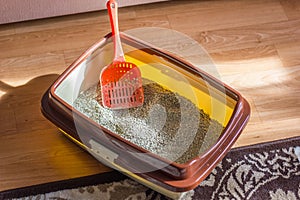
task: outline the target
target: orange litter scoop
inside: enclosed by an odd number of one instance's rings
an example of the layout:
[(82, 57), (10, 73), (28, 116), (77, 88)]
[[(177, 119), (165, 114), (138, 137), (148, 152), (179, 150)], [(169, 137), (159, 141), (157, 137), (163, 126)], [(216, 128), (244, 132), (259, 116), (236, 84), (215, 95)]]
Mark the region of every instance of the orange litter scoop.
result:
[(142, 82), (141, 73), (138, 67), (134, 63), (126, 62), (121, 44), (118, 25), (118, 8), (117, 3), (113, 0), (109, 0), (107, 3), (107, 7), (110, 18), (111, 25), (112, 29), (112, 37), (114, 41), (114, 52), (115, 56), (113, 62), (102, 70), (100, 76), (100, 81), (102, 97), (102, 102), (103, 106), (112, 109), (121, 109), (141, 106), (144, 101), (144, 94), (142, 86)]

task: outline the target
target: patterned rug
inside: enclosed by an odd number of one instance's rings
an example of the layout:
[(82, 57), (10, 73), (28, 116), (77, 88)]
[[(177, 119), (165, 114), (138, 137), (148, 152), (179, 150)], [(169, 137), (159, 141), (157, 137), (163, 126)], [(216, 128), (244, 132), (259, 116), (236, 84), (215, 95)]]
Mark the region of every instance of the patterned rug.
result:
[[(283, 140), (232, 149), (222, 161), (200, 185), (186, 196), (182, 199), (201, 200), (221, 199), (224, 200), (241, 199), (270, 200), (293, 200), (300, 199), (300, 137)], [(14, 199), (35, 200), (40, 199), (63, 200), (75, 200), (79, 199), (90, 200), (120, 200), (124, 199), (129, 200), (168, 200), (170, 199), (134, 181), (115, 171), (112, 172), (57, 182), (0, 192), (0, 199)]]

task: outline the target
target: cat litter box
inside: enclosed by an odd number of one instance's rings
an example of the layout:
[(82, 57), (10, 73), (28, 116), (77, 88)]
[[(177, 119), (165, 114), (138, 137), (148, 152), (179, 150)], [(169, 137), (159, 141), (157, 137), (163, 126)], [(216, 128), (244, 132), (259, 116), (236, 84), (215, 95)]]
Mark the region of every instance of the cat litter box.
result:
[(219, 80), (189, 63), (188, 61), (127, 34), (121, 32), (121, 38), (126, 60), (136, 64), (140, 69), (143, 82), (144, 102), (142, 106), (127, 109), (111, 110), (101, 105), (101, 87), (99, 87), (99, 75), (102, 69), (113, 61), (113, 43), (110, 33), (86, 51), (51, 85), (42, 98), (42, 111), (45, 117), (55, 124), (65, 135), (92, 155), (102, 163), (125, 174), (135, 180), (165, 195), (175, 199), (198, 186), (200, 182), (204, 180), (230, 149), (241, 133), (249, 118), (250, 110), (248, 102), (236, 91)]

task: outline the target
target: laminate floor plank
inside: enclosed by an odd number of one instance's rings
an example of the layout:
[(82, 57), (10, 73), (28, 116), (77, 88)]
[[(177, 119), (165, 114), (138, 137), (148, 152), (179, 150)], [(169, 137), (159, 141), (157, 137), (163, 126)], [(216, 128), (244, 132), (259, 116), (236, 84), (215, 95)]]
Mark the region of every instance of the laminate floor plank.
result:
[(5, 25), (0, 25), (0, 36), (3, 36), (15, 34), (15, 29), (13, 24), (3, 24)]
[(242, 1), (215, 1), (211, 3), (211, 5), (204, 10), (201, 5), (202, 1), (199, 1), (199, 10), (193, 11), (188, 11), (184, 13), (169, 14), (168, 17), (169, 18), (171, 27), (176, 30), (180, 31), (184, 30), (185, 31), (190, 29), (198, 31), (207, 31), (223, 29), (227, 29), (246, 26), (263, 24), (273, 22), (287, 21), (287, 18), (283, 9), (281, 5), (278, 1), (260, 0), (246, 0)]
[(243, 146), (251, 144), (255, 144), (265, 142), (278, 140), (286, 138), (299, 136), (299, 129), (296, 124), (300, 123), (299, 117), (295, 119), (283, 119), (270, 122), (265, 122), (253, 125), (251, 125), (247, 126), (239, 138), (235, 145), (236, 146)]
[(284, 9), (289, 20), (296, 19), (300, 19), (300, 1), (298, 0), (280, 0), (280, 2), (283, 7), (283, 9)]
[(253, 48), (258, 46), (262, 46), (278, 44), (285, 43), (293, 41), (300, 36), (300, 30), (299, 28), (300, 24), (300, 20), (293, 20), (287, 21), (273, 22), (269, 23), (238, 27), (234, 28), (209, 31), (198, 32), (198, 34), (193, 34), (195, 39), (201, 43), (205, 49), (211, 53), (218, 52), (233, 50), (238, 50), (246, 48)]
[(0, 58), (4, 58), (22, 56), (26, 56), (45, 53), (63, 50), (90, 46), (101, 37), (106, 34), (109, 27), (105, 28), (100, 26), (80, 25), (81, 26), (63, 28), (25, 33), (16, 34), (11, 36), (5, 36), (0, 38), (0, 47), (1, 51)]
[(299, 35), (299, 39), (290, 42), (278, 44), (276, 46), (278, 53), (282, 61), (284, 66), (288, 67), (291, 66), (300, 65), (300, 37)]
[[(72, 31), (76, 31), (76, 26), (84, 25), (97, 26), (103, 26), (103, 24), (109, 24), (109, 18), (106, 10), (100, 10), (102, 11), (97, 11), (86, 13), (63, 16), (64, 20), (61, 20), (61, 17), (56, 17), (37, 20), (27, 21), (19, 23), (14, 24), (16, 34), (17, 33), (25, 33), (48, 30), (65, 28), (69, 27), (73, 27), (75, 29)], [(132, 19), (136, 19), (136, 15), (134, 7), (119, 8), (119, 18), (124, 21)]]
[(61, 74), (66, 67), (63, 52), (53, 52), (49, 53), (37, 54), (25, 56), (18, 56), (0, 59), (0, 80), (11, 86), (17, 86), (22, 85), (34, 78), (42, 75), (49, 74)]
[(223, 76), (237, 74), (242, 75), (249, 72), (264, 71), (282, 68), (283, 65), (279, 56), (277, 50), (275, 46), (271, 46), (259, 46), (252, 48), (246, 48), (239, 50), (221, 51), (223, 52), (213, 53), (209, 54), (214, 62), (219, 73)]
[[(59, 180), (68, 179), (75, 176), (75, 173), (77, 177), (85, 175), (99, 173), (112, 170), (103, 166), (102, 166), (88, 154), (68, 140), (55, 129), (45, 129), (42, 131), (19, 131), (16, 135), (18, 137), (11, 137), (15, 135), (10, 135), (2, 138), (6, 141), (0, 145), (0, 158), (6, 162), (0, 162), (0, 186), (1, 190), (25, 186), (38, 184), (42, 182), (42, 180), (49, 182)], [(39, 138), (37, 140), (32, 138)]]

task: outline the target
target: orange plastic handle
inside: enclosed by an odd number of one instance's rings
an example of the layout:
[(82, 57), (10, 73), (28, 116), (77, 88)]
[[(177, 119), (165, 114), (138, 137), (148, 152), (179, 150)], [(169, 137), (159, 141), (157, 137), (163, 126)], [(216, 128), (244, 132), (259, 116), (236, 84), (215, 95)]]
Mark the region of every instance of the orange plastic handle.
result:
[(108, 11), (108, 13), (110, 18), (112, 33), (113, 35), (118, 34), (119, 34), (118, 25), (118, 5), (116, 1), (114, 0), (108, 0), (106, 4)]
[(114, 48), (115, 56), (114, 61), (120, 62), (124, 62), (125, 61), (124, 54), (122, 47), (119, 33), (118, 18), (118, 5), (116, 1), (114, 0), (111, 0), (107, 1), (107, 7), (110, 19), (111, 26), (113, 39), (114, 39)]

